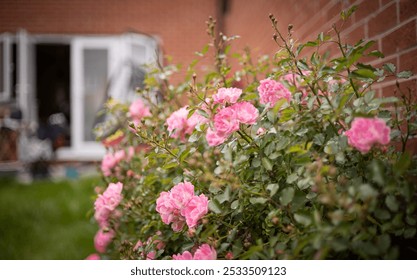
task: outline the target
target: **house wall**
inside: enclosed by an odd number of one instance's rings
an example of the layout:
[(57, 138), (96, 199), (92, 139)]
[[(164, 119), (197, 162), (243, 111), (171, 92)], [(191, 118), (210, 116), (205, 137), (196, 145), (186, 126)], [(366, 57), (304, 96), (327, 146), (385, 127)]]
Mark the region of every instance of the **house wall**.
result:
[[(18, 0), (1, 0), (0, 5), (0, 32), (16, 32), (20, 27), (36, 34), (118, 34), (131, 30), (160, 36), (164, 53), (174, 58), (173, 62), (188, 65), (195, 57), (194, 53), (202, 48), (208, 41), (205, 22), (210, 15), (222, 22), (222, 30), (229, 35), (240, 35), (241, 39), (234, 42), (234, 50), (241, 50), (248, 45), (257, 53), (273, 53), (277, 48), (272, 39), (273, 32), (268, 14), (273, 13), (279, 21), (280, 28), (285, 32), (289, 23), (294, 25), (294, 37), (302, 41), (315, 38), (319, 32), (330, 30), (333, 23), (340, 23), (340, 11), (354, 4), (360, 7), (343, 28), (343, 39), (352, 44), (362, 38), (376, 41), (375, 47), (387, 56), (383, 59), (376, 59), (368, 62), (377, 65), (389, 62), (396, 64), (400, 70), (411, 70), (417, 73), (417, 0), (255, 0), (160, 0), (156, 1), (142, 0)], [(379, 89), (379, 94), (388, 95), (392, 93), (395, 81), (390, 80), (382, 84)], [(416, 88), (417, 76), (400, 84)]]
[[(272, 53), (279, 49), (272, 39), (273, 33), (268, 15), (270, 13), (274, 14), (282, 31), (286, 33), (288, 24), (293, 24), (294, 38), (302, 42), (316, 38), (318, 33), (330, 31), (333, 23), (340, 25), (340, 11), (348, 8), (353, 4), (358, 5), (358, 11), (343, 25), (342, 40), (352, 44), (362, 38), (377, 41), (373, 48), (381, 50), (385, 55), (385, 59), (374, 59), (367, 62), (377, 66), (390, 62), (395, 64), (400, 71), (410, 70), (417, 74), (417, 0), (313, 0), (282, 1), (260, 0), (255, 1), (249, 0), (230, 0), (230, 8), (225, 20), (228, 34), (240, 34), (243, 39), (237, 41), (236, 49), (242, 49), (246, 44), (260, 53)], [(388, 80), (377, 87), (378, 93), (385, 96), (392, 95), (395, 85), (395, 80)], [(401, 87), (416, 89), (417, 76), (401, 82)]]
[[(293, 24), (294, 37), (302, 42), (316, 37), (319, 32), (326, 32), (330, 30), (333, 23), (340, 24), (339, 12), (354, 4), (360, 7), (343, 28), (343, 40), (353, 44), (361, 38), (377, 41), (374, 47), (385, 53), (385, 58), (366, 61), (377, 66), (388, 62), (396, 64), (399, 70), (410, 70), (417, 73), (417, 0), (239, 0), (100, 0), (1, 0), (0, 5), (0, 33), (7, 32), (16, 33), (21, 27), (34, 34), (118, 34), (131, 30), (160, 36), (164, 53), (173, 57), (173, 62), (188, 65), (195, 57), (194, 52), (200, 50), (208, 41), (205, 22), (210, 15), (218, 19), (225, 35), (240, 35), (241, 39), (234, 41), (234, 50), (239, 51), (249, 45), (254, 52), (259, 54), (272, 53), (278, 49), (272, 39), (273, 32), (268, 14), (273, 13), (278, 20), (281, 31), (286, 31), (288, 24)], [(376, 88), (379, 95), (388, 96), (395, 93), (395, 80), (388, 79)], [(400, 81), (400, 85), (403, 90), (411, 88), (416, 96), (417, 78), (415, 74), (411, 79)], [(413, 144), (417, 153), (417, 142)], [(174, 80), (180, 81), (180, 76)]]
[(135, 31), (155, 35), (161, 38), (164, 53), (173, 57), (175, 63), (182, 63), (187, 66), (194, 58), (194, 52), (201, 49), (207, 42), (205, 22), (210, 15), (215, 16), (217, 12), (216, 0), (160, 0), (156, 1), (144, 0), (54, 0), (1, 0), (0, 5), (0, 33), (5, 32), (14, 33), (22, 27), (32, 34), (119, 34), (129, 31)]

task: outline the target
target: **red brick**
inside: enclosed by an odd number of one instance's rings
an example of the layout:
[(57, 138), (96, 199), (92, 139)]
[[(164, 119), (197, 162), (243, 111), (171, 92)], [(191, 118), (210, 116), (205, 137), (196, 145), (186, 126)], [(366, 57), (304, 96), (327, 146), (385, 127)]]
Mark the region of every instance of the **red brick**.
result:
[(368, 23), (368, 31), (369, 37), (372, 37), (388, 30), (391, 28), (396, 26), (397, 22), (397, 7), (396, 3), (392, 3), (387, 7), (376, 15), (372, 15)]
[(358, 6), (358, 8), (355, 13), (355, 21), (357, 22), (365, 18), (370, 17), (368, 16), (378, 11), (379, 7), (379, 0), (364, 0), (366, 1), (362, 1)]
[(411, 71), (415, 74), (417, 74), (417, 49), (415, 49), (415, 50), (407, 52), (401, 55), (400, 58), (399, 70), (402, 71)]
[(417, 44), (416, 33), (416, 22), (415, 20), (408, 23), (393, 31), (382, 39), (382, 50), (385, 55), (389, 55), (395, 52), (409, 48)]
[(400, 21), (404, 21), (412, 17), (416, 17), (417, 15), (417, 1), (413, 0), (400, 0), (399, 4), (400, 8)]

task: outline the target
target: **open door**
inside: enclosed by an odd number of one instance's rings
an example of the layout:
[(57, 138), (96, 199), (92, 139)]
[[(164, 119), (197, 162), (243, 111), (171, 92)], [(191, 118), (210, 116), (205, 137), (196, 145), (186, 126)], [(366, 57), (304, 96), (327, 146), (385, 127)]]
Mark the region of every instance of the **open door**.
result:
[(115, 41), (108, 38), (84, 37), (75, 37), (71, 43), (71, 62), (70, 60), (71, 73), (71, 148), (65, 156), (62, 153), (66, 151), (60, 151), (61, 156), (67, 158), (73, 158), (79, 160), (97, 159), (104, 155), (104, 147), (99, 143), (95, 141), (93, 130), (98, 112), (101, 110), (108, 94), (108, 85), (111, 73), (113, 72), (116, 46)]

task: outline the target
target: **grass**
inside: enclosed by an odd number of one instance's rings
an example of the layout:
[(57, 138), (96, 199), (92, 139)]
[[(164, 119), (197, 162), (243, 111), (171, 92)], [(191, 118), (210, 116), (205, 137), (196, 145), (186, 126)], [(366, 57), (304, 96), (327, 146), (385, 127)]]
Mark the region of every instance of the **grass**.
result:
[(75, 181), (62, 181), (58, 182), (44, 181), (37, 181), (29, 185), (21, 184), (12, 179), (0, 178), (0, 259), (27, 259), (32, 260), (39, 259), (43, 260), (68, 259), (83, 259), (91, 253), (95, 252), (93, 244), (93, 238), (97, 228), (91, 220), (91, 211), (93, 203), (94, 187), (100, 180), (96, 178), (87, 178)]

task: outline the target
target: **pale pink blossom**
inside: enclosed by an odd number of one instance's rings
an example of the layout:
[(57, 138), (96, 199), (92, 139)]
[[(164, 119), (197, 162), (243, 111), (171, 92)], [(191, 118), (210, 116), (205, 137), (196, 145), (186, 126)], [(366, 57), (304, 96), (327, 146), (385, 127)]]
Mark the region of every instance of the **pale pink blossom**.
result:
[(192, 255), (189, 251), (186, 251), (181, 254), (175, 254), (171, 257), (175, 260), (193, 260), (193, 256)]
[(239, 130), (239, 122), (237, 118), (236, 112), (233, 107), (228, 107), (221, 109), (214, 117), (214, 127), (216, 132), (218, 136), (225, 137), (227, 137), (237, 130)]
[(194, 196), (188, 203), (186, 207), (181, 210), (181, 215), (185, 217), (186, 222), (189, 228), (194, 228), (202, 217), (207, 214), (208, 210), (208, 198), (203, 194), (199, 195), (201, 196)]
[(203, 244), (195, 251), (194, 256), (188, 251), (186, 251), (181, 254), (177, 254), (172, 256), (174, 260), (216, 260), (217, 258), (217, 253), (215, 249), (209, 245), (207, 244)]
[(359, 150), (362, 154), (369, 152), (373, 145), (387, 145), (390, 141), (390, 129), (382, 119), (376, 118), (368, 118), (356, 117), (353, 121), (350, 129), (345, 132), (346, 137), (347, 135), (349, 145), (354, 147)]
[(178, 138), (184, 141), (185, 139), (185, 135), (191, 135), (194, 130), (196, 125), (204, 123), (208, 121), (208, 120), (199, 114), (195, 112), (189, 119), (188, 117), (189, 111), (186, 106), (174, 112), (170, 115), (166, 121), (168, 132), (169, 130), (171, 138)]
[(114, 158), (116, 162), (116, 164), (122, 161), (126, 156), (126, 152), (122, 149), (123, 150), (119, 150), (114, 153)]
[(108, 220), (111, 212), (106, 206), (106, 199), (101, 195), (99, 195), (96, 200), (94, 204), (95, 211), (94, 216), (100, 228), (107, 227), (108, 225)]
[(232, 88), (234, 87), (230, 88), (222, 88), (218, 89), (217, 93), (213, 95), (213, 103), (216, 104), (225, 104), (227, 103), (232, 104), (236, 103), (242, 93), (242, 90), (238, 88)]
[(206, 123), (209, 121), (208, 119), (201, 115), (197, 112), (194, 112), (192, 116), (187, 120), (187, 128), (185, 132), (187, 134), (192, 134), (196, 126), (199, 125)]
[(245, 124), (251, 124), (251, 125), (256, 123), (258, 116), (259, 118), (259, 113), (257, 109), (249, 102), (241, 102), (237, 103), (232, 106), (234, 111), (236, 112), (236, 116), (238, 121)]
[(123, 184), (119, 182), (115, 184), (111, 182), (108, 187), (103, 194), (99, 195), (98, 196), (94, 204), (95, 213), (94, 216), (97, 222), (101, 228), (108, 227), (108, 220), (110, 215), (116, 208), (121, 202), (122, 198), (121, 191), (122, 193)]
[(275, 105), (278, 100), (285, 98), (289, 102), (291, 99), (291, 94), (289, 90), (281, 83), (271, 79), (265, 79), (260, 81), (260, 85), (257, 87), (260, 97), (260, 103), (265, 105), (268, 104), (272, 107)]
[(194, 260), (216, 260), (217, 256), (217, 253), (215, 249), (207, 244), (203, 244), (198, 248), (194, 254)]
[(256, 133), (257, 135), (261, 135), (265, 133), (266, 131), (266, 129), (262, 127), (258, 128), (258, 129)]
[(101, 169), (103, 173), (104, 176), (110, 176), (111, 174), (111, 169), (114, 168), (117, 163), (117, 161), (112, 153), (107, 153), (103, 158), (101, 164)]
[(91, 254), (84, 259), (86, 260), (98, 260), (102, 259), (100, 257), (97, 253), (92, 253), (94, 254)]
[(96, 250), (100, 253), (105, 253), (107, 247), (110, 243), (114, 237), (114, 231), (105, 231), (102, 229), (100, 229), (96, 234), (94, 238), (94, 245)]
[(182, 209), (187, 206), (190, 201), (194, 196), (194, 185), (193, 185), (189, 182), (183, 182), (185, 183), (180, 183), (174, 186), (170, 191), (170, 198), (173, 205), (178, 209)]
[(131, 118), (135, 125), (138, 125), (142, 118), (143, 119), (145, 117), (151, 116), (149, 108), (145, 105), (141, 99), (138, 99), (133, 102), (132, 103), (129, 108), (129, 113)]
[(210, 128), (208, 128), (206, 134), (206, 139), (208, 143), (209, 146), (217, 146), (223, 143), (228, 138), (224, 136), (220, 136), (215, 132), (217, 131), (214, 131)]
[(199, 219), (207, 213), (208, 209), (208, 200), (204, 195), (196, 196), (194, 194), (194, 186), (188, 182), (183, 183), (180, 183), (175, 186), (168, 192), (161, 192), (156, 202), (156, 210), (161, 216), (162, 221), (166, 224), (172, 224), (171, 226), (174, 231), (181, 231), (186, 223), (190, 227), (195, 227)]
[(102, 196), (104, 197), (106, 201), (106, 205), (105, 207), (112, 211), (119, 205), (122, 199), (122, 195), (121, 195), (123, 187), (123, 184), (120, 182), (116, 183), (110, 183), (108, 187), (105, 191)]

